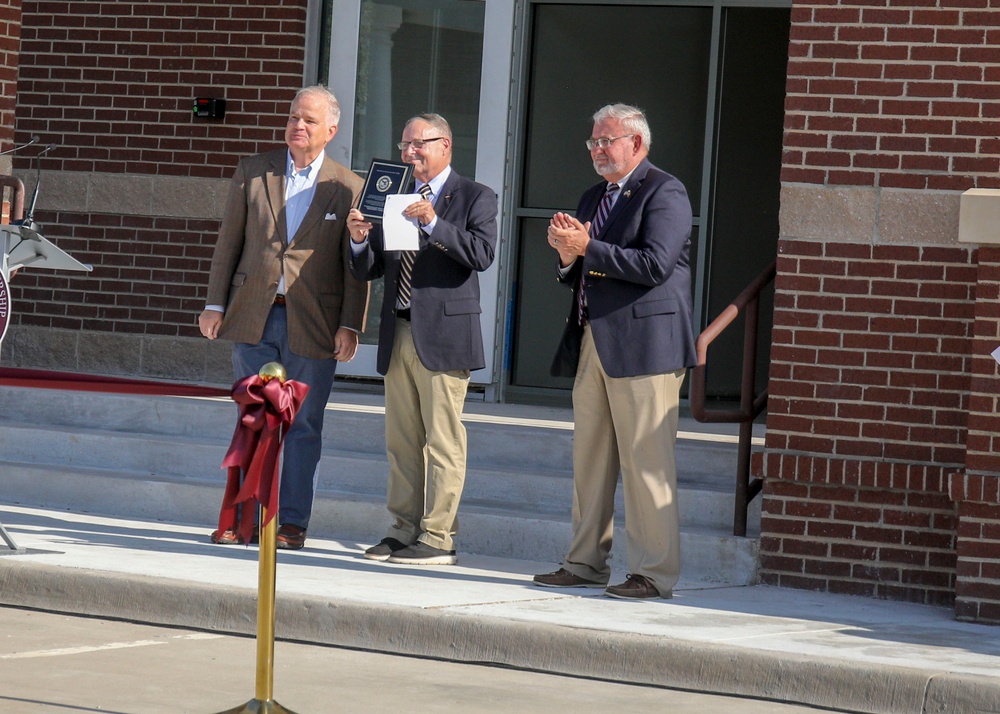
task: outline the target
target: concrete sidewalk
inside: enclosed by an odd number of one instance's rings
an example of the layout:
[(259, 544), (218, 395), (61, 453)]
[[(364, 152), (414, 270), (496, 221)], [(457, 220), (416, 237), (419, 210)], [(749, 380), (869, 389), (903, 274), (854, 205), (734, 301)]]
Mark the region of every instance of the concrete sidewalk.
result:
[[(806, 704), (854, 712), (897, 714), (975, 714), (1000, 712), (1000, 628), (954, 622), (950, 609), (756, 586), (711, 588), (681, 581), (672, 601), (620, 602), (590, 590), (549, 590), (531, 586), (531, 575), (557, 565), (460, 554), (457, 567), (423, 567), (371, 562), (360, 557), (364, 544), (333, 539), (311, 539), (303, 552), (278, 552), (278, 638), (462, 661), (489, 663), (564, 674)], [(206, 527), (104, 517), (0, 504), (0, 521), (25, 552), (0, 557), (0, 604), (238, 633), (256, 631), (257, 548), (211, 545)]]

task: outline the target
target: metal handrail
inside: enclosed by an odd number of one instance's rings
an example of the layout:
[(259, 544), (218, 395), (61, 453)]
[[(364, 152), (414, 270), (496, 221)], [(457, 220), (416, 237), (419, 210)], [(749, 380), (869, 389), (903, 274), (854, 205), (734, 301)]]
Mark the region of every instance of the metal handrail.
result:
[(10, 202), (10, 221), (23, 219), (25, 188), (23, 182), (18, 178), (7, 175), (0, 175), (0, 187), (7, 187), (12, 190), (12, 194)]
[[(776, 260), (755, 278), (740, 294), (699, 336), (696, 342), (697, 364), (692, 370), (689, 400), (693, 418), (702, 423), (740, 423), (734, 510), (733, 535), (745, 537), (747, 528), (747, 511), (749, 504), (761, 490), (763, 482), (760, 478), (750, 479), (750, 461), (752, 441), (753, 422), (763, 411), (767, 403), (767, 388), (756, 395), (757, 350), (760, 294), (766, 286), (774, 280), (776, 273)], [(707, 353), (709, 345), (734, 321), (741, 311), (745, 312), (742, 370), (740, 393), (740, 406), (738, 410), (706, 410)]]

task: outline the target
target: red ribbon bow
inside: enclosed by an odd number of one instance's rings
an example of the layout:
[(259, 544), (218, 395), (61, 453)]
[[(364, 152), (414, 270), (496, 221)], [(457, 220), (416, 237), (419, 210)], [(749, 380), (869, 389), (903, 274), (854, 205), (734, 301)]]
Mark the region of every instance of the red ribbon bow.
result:
[[(222, 463), (222, 468), (228, 468), (228, 479), (219, 519), (219, 531), (236, 530), (243, 543), (250, 543), (254, 523), (251, 508), (255, 502), (266, 505), (266, 517), (261, 527), (266, 526), (277, 512), (279, 487), (278, 461), (283, 439), (308, 391), (308, 385), (291, 380), (283, 382), (275, 378), (266, 381), (258, 375), (252, 375), (236, 382), (232, 389), (232, 397), (240, 409), (239, 419), (228, 451)], [(243, 518), (238, 515), (239, 505), (243, 504)]]

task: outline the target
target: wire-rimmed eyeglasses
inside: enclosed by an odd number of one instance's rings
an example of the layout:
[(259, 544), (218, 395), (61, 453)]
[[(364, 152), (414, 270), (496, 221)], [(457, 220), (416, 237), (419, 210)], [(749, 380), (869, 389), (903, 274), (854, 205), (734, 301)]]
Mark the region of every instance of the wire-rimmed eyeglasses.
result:
[(585, 143), (588, 150), (592, 151), (596, 148), (607, 149), (613, 142), (623, 138), (634, 137), (636, 134), (627, 134), (615, 137), (601, 137), (594, 139), (588, 139)]

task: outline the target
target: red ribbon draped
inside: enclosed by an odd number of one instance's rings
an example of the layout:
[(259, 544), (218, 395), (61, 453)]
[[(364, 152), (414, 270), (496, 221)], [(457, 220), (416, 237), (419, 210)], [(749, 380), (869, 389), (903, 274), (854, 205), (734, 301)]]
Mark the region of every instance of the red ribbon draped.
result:
[(167, 396), (222, 397), (227, 396), (230, 392), (223, 388), (105, 376), (19, 368), (0, 368), (0, 385), (17, 387), (40, 388), (111, 393), (137, 394)]
[[(235, 530), (244, 542), (249, 544), (254, 524), (253, 507), (257, 502), (266, 506), (266, 518), (261, 527), (266, 526), (277, 512), (279, 487), (278, 462), (283, 439), (308, 391), (308, 385), (291, 380), (271, 379), (265, 382), (259, 375), (253, 375), (235, 383), (232, 389), (232, 397), (239, 407), (240, 414), (230, 447), (222, 463), (222, 468), (228, 468), (227, 484), (219, 517), (219, 532)], [(241, 503), (244, 518), (239, 516)]]

